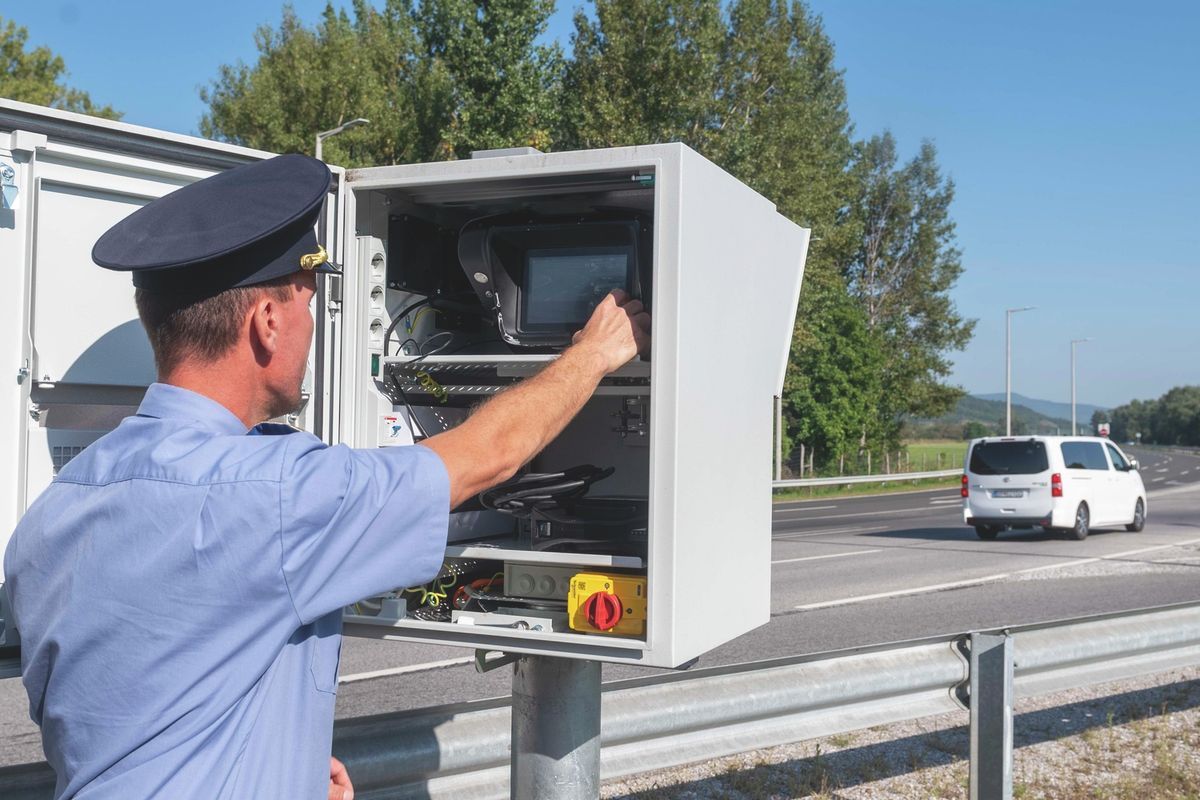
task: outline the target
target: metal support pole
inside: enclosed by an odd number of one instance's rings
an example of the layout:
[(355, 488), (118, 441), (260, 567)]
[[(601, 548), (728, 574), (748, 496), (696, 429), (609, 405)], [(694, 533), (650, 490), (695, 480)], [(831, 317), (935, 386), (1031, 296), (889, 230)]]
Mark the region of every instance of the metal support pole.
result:
[(600, 793), (601, 667), (599, 662), (541, 656), (523, 656), (514, 665), (513, 683), (510, 794), (516, 800), (594, 800)]
[(970, 677), (970, 800), (1012, 800), (1013, 703), (1013, 639), (1006, 634), (976, 634), (971, 634)]
[(782, 411), (782, 402), (780, 396), (775, 396), (773, 399), (775, 423), (775, 449), (774, 472), (774, 481), (782, 480), (782, 457), (783, 447), (782, 443), (783, 439), (782, 430), (783, 426)]

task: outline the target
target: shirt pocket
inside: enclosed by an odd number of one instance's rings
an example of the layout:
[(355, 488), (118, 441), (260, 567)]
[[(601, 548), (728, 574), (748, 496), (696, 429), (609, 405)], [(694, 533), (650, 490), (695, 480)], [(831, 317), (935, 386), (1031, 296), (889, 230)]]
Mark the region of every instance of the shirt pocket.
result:
[(316, 690), (320, 692), (336, 694), (342, 638), (340, 634), (340, 611), (333, 615), (327, 616), (317, 621), (312, 639), (311, 672)]

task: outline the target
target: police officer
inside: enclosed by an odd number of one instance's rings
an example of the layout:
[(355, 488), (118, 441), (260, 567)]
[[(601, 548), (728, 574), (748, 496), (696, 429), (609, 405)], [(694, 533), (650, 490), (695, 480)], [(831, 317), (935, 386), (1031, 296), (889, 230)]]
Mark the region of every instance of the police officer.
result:
[(649, 319), (639, 302), (615, 291), (601, 303), (569, 349), (543, 372), (489, 401), (460, 426), (410, 447), (363, 450), (327, 446), (312, 435), (261, 422), (296, 409), (312, 335), (316, 273), (333, 270), (312, 231), (332, 178), (323, 163), (300, 155), (286, 155), (216, 174), (148, 204), (109, 230), (93, 247), (97, 265), (132, 272), (138, 310), (154, 351), (158, 375), (137, 412), (72, 460), (22, 518), (5, 554), (6, 587), (22, 641), (23, 679), (48, 760), (57, 774), (56, 798), (352, 798), (353, 792), (344, 768), (330, 756), (342, 607), (368, 595), (431, 581), (442, 565), (450, 508), (511, 476), (554, 438), (583, 406), (603, 376), (648, 347)]

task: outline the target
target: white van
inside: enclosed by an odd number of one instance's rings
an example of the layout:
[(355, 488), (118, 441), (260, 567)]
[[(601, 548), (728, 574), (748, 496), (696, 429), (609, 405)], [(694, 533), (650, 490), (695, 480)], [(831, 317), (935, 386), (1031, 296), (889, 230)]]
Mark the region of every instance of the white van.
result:
[(1124, 525), (1128, 531), (1142, 531), (1148, 510), (1146, 491), (1135, 460), (1128, 458), (1108, 439), (1090, 437), (1028, 436), (1024, 437), (988, 437), (970, 441), (965, 457), (961, 491), (965, 524), (973, 526), (980, 539), (993, 540), (1003, 529), (1040, 527), (1067, 532), (1073, 539), (1084, 540), (1091, 528)]

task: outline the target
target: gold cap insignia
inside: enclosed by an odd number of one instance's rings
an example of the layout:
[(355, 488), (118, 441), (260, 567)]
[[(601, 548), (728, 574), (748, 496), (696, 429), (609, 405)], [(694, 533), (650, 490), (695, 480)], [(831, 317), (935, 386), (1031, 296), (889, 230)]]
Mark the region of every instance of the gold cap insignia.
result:
[(323, 246), (319, 245), (316, 253), (303, 255), (300, 259), (300, 265), (303, 270), (310, 271), (329, 261), (329, 257)]

